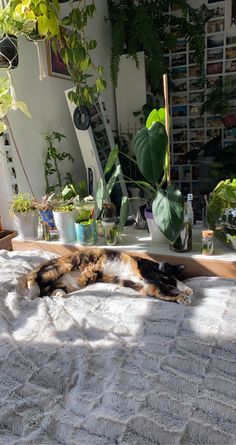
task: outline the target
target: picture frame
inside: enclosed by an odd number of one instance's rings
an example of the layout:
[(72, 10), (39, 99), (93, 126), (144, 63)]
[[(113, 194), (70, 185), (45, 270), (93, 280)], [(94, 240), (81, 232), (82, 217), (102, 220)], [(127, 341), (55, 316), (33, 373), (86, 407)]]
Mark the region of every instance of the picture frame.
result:
[(66, 79), (70, 80), (71, 78), (68, 72), (66, 65), (61, 58), (59, 54), (59, 52), (54, 52), (52, 48), (52, 42), (55, 41), (56, 43), (56, 38), (53, 38), (46, 42), (47, 66), (48, 64), (48, 75), (52, 77), (54, 77)]

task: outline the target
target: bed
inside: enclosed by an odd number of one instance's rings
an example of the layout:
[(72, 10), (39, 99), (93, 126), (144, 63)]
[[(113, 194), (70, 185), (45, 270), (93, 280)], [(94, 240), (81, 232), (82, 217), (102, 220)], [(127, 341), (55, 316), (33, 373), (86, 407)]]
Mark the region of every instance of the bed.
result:
[(164, 445), (235, 444), (236, 418), (236, 327), (235, 318), (236, 280), (216, 278), (194, 278), (186, 281), (194, 290), (192, 307), (140, 297), (135, 291), (112, 285), (98, 283), (72, 294), (66, 299), (44, 297), (30, 301), (17, 283), (20, 276), (28, 272), (43, 260), (55, 257), (54, 253), (38, 251), (10, 251), (0, 250), (0, 352), (0, 445), (30, 444), (96, 445), (144, 445), (159, 444)]

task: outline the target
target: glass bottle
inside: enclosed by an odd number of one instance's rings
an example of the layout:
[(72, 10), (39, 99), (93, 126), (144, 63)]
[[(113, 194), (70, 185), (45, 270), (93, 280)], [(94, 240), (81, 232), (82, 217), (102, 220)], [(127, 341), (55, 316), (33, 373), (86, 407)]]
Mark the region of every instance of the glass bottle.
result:
[(190, 219), (192, 222), (192, 227), (194, 223), (194, 215), (192, 203), (193, 199), (193, 196), (190, 192), (187, 196), (187, 210), (186, 210)]
[(184, 209), (184, 220), (182, 228), (177, 238), (173, 243), (169, 242), (169, 248), (174, 251), (177, 252), (187, 252), (192, 250), (192, 219), (189, 214), (187, 205), (185, 202)]

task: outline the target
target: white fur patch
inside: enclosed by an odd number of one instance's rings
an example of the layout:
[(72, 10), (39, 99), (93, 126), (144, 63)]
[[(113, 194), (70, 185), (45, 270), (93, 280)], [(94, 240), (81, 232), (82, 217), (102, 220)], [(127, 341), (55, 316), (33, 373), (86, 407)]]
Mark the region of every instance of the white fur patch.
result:
[(116, 276), (122, 279), (126, 280), (130, 280), (136, 283), (141, 283), (142, 279), (137, 276), (133, 271), (131, 264), (117, 260), (113, 260), (109, 261), (109, 259), (104, 265), (104, 273), (111, 276)]
[(62, 279), (64, 285), (68, 287), (69, 288), (73, 288), (73, 290), (77, 290), (81, 288), (80, 287), (78, 284), (76, 276), (77, 278), (78, 276), (78, 272), (75, 272), (73, 276), (73, 272), (71, 272), (63, 275), (60, 279)]
[(187, 286), (182, 282), (178, 280), (176, 280), (176, 287), (182, 292), (191, 297), (193, 293), (192, 289)]

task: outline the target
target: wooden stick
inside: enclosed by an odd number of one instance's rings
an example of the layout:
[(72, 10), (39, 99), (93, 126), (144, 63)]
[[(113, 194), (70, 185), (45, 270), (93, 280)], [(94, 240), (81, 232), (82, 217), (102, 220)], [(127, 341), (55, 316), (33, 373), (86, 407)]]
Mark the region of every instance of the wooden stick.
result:
[(164, 74), (163, 77), (164, 100), (165, 112), (165, 127), (168, 139), (167, 151), (166, 158), (167, 178), (167, 184), (169, 185), (171, 181), (170, 170), (170, 127), (169, 110), (169, 106), (168, 87), (168, 78), (167, 74)]

